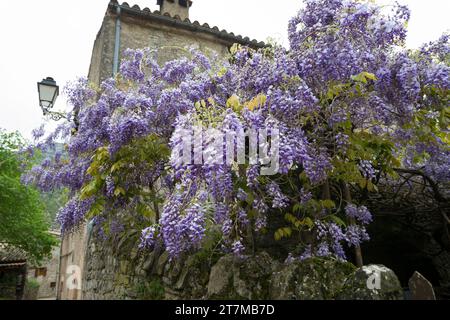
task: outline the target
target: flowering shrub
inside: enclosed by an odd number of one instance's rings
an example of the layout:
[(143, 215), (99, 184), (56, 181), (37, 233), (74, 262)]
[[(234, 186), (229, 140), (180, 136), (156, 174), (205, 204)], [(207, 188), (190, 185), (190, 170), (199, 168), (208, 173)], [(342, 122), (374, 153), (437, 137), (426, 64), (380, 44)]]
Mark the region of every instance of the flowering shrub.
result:
[[(275, 239), (298, 236), (299, 248), (289, 259), (317, 256), (334, 256), (346, 260), (344, 244), (357, 248), (370, 238), (365, 228), (373, 219), (367, 208), (352, 201), (351, 192), (376, 192), (380, 181), (397, 178), (396, 170), (403, 168), (418, 170), (437, 184), (448, 184), (450, 180), (449, 115), (449, 48), (448, 35), (413, 52), (403, 49), (409, 10), (401, 5), (390, 6), (391, 12), (370, 2), (335, 0), (311, 0), (289, 23), (290, 50), (275, 46), (257, 51), (234, 45), (228, 63), (213, 61), (199, 52), (190, 51), (185, 58), (158, 65), (155, 52), (148, 50), (127, 50), (119, 76), (105, 81), (100, 88), (94, 88), (83, 79), (68, 88), (67, 92), (78, 120), (74, 128), (64, 127), (57, 133), (75, 131), (68, 143), (68, 158), (46, 163), (32, 171), (30, 179), (45, 188), (69, 187), (73, 197), (59, 215), (63, 231), (70, 231), (86, 218), (101, 217), (99, 227), (113, 234), (119, 218), (129, 228), (142, 226), (141, 249), (163, 245), (172, 258), (200, 249), (210, 239), (220, 239), (213, 246), (244, 256), (256, 233), (266, 232), (273, 216), (280, 215), (286, 219), (286, 227), (275, 231)], [(279, 167), (276, 175), (262, 175), (263, 163), (218, 162), (186, 163), (179, 160), (185, 132), (197, 130), (200, 123), (203, 128), (214, 128), (218, 136), (214, 137), (205, 129), (200, 133), (203, 156), (225, 158), (225, 154), (211, 152), (211, 146), (229, 132), (263, 129), (279, 130)], [(117, 212), (129, 212), (124, 219)]]

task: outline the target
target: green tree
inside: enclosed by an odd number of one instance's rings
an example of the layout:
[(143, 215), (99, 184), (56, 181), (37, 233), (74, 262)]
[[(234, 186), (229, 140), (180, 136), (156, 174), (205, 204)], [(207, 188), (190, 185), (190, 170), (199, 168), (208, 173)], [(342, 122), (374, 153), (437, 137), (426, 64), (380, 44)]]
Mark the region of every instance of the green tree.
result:
[(25, 146), (23, 138), (17, 133), (7, 133), (0, 129), (0, 243), (6, 243), (22, 249), (27, 252), (32, 260), (39, 261), (49, 255), (53, 246), (57, 244), (56, 239), (48, 232), (50, 227), (39, 192), (33, 188), (22, 183), (21, 180), (22, 171), (27, 167), (27, 161), (18, 151)]

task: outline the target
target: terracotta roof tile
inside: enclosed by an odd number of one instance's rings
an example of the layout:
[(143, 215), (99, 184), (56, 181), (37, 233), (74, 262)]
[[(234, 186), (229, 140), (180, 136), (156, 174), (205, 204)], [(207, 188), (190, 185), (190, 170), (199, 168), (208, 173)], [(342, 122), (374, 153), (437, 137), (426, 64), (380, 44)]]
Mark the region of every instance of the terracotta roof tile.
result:
[(4, 244), (0, 244), (0, 265), (1, 265), (9, 263), (16, 263), (23, 262), (27, 260), (27, 256), (25, 252), (22, 250), (18, 248), (8, 245)]

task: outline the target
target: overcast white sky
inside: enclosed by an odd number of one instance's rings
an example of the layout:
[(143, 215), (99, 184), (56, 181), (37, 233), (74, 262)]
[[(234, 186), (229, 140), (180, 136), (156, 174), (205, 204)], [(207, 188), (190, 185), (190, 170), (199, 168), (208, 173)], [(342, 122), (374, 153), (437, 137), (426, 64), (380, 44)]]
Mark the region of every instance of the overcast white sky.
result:
[[(0, 32), (2, 44), (0, 48), (0, 127), (9, 131), (18, 130), (27, 138), (31, 138), (31, 130), (41, 125), (44, 121), (39, 107), (36, 83), (45, 77), (52, 76), (62, 88), (68, 81), (87, 75), (94, 40), (99, 29), (109, 0), (6, 0), (1, 2)], [(266, 40), (269, 36), (287, 45), (287, 22), (298, 10), (302, 4), (302, 0), (195, 0), (190, 13), (191, 20), (198, 20), (223, 29), (259, 40)], [(408, 46), (414, 48), (425, 42), (437, 39), (445, 31), (450, 30), (450, 0), (400, 0), (400, 3), (408, 4), (413, 12), (409, 28)], [(130, 5), (137, 4), (143, 8), (147, 6), (153, 10), (157, 9), (156, 0), (129, 0)], [(62, 110), (66, 108), (66, 98), (60, 95), (56, 108)]]

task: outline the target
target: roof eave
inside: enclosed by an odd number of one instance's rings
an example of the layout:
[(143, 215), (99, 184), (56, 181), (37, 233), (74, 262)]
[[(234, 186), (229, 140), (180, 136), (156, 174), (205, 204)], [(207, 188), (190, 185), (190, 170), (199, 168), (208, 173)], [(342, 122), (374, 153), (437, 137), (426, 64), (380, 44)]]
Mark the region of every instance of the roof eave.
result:
[(151, 21), (162, 23), (166, 25), (194, 32), (198, 32), (208, 34), (229, 43), (231, 45), (237, 43), (256, 49), (268, 47), (268, 45), (263, 42), (259, 42), (256, 40), (251, 40), (247, 37), (237, 36), (224, 30), (221, 31), (216, 27), (211, 28), (207, 23), (202, 25), (197, 21), (191, 22), (188, 18), (183, 21), (177, 16), (173, 17), (168, 14), (161, 15), (159, 11), (152, 12), (149, 8), (145, 8), (141, 10), (139, 6), (136, 5), (131, 7), (125, 2), (120, 4), (115, 0), (109, 2), (108, 10), (111, 15), (117, 15), (117, 8), (120, 7), (122, 14), (124, 13)]

